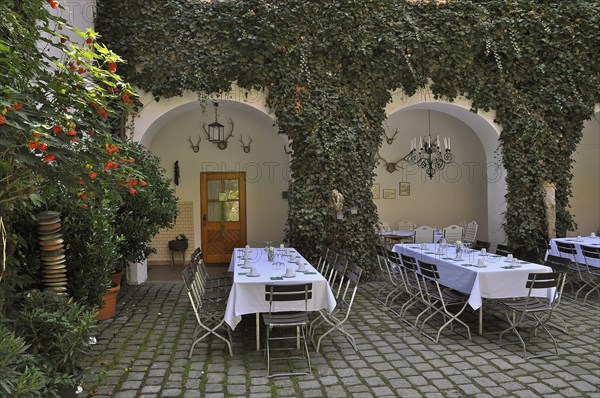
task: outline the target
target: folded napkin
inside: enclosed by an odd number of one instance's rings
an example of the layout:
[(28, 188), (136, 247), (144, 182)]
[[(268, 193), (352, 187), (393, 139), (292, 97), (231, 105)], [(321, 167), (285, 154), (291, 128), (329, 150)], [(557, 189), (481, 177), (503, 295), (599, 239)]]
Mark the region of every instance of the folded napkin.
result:
[(272, 280), (283, 280), (283, 277), (279, 276), (273, 276), (269, 278)]
[(467, 263), (463, 263), (460, 265), (467, 266), (473, 266), (473, 264)]
[(239, 275), (248, 275), (248, 272), (241, 272), (239, 273), (237, 274)]
[(454, 260), (452, 258), (448, 257), (442, 257), (442, 259), (447, 260)]
[(318, 273), (316, 272), (314, 272), (308, 271), (303, 273), (306, 275), (314, 275)]

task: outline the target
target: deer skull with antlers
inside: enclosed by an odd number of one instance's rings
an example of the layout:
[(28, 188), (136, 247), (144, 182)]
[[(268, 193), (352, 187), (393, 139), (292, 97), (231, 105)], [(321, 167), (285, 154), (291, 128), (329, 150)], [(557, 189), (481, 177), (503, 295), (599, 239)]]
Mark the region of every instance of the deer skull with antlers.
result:
[(252, 138), (250, 137), (249, 136), (249, 141), (247, 145), (244, 143), (242, 134), (241, 136), (240, 134), (240, 138), (239, 140), (243, 149), (244, 153), (249, 153), (251, 149)]
[(198, 153), (200, 148), (201, 137), (197, 137), (199, 138), (197, 143), (195, 145), (193, 142), (190, 136), (188, 139), (189, 143), (190, 141), (190, 146), (192, 149), (194, 153)]
[(383, 161), (385, 165), (386, 169), (389, 173), (392, 173), (402, 168), (398, 165), (404, 158), (396, 162), (389, 162), (381, 156), (379, 152), (377, 152), (376, 157), (378, 159)]
[(392, 137), (388, 137), (387, 133), (384, 130), (384, 134), (386, 138), (386, 141), (388, 145), (392, 145), (397, 136), (399, 132), (400, 131), (396, 130)]

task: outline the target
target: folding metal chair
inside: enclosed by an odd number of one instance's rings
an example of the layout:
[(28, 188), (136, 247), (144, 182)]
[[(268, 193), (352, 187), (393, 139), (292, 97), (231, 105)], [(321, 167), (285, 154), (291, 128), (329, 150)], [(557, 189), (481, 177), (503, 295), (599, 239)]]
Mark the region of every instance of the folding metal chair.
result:
[[(266, 329), (267, 377), (298, 375), (304, 375), (312, 373), (306, 335), (307, 331), (306, 329), (309, 322), (308, 315), (308, 302), (312, 297), (312, 283), (301, 283), (303, 284), (283, 285), (278, 284), (276, 285), (269, 284), (265, 286), (265, 300), (269, 302), (269, 312), (262, 315)], [(306, 358), (309, 372), (290, 372), (271, 374), (271, 362), (294, 359), (297, 358)], [(276, 341), (294, 340), (294, 350), (300, 337), (303, 341), (304, 348), (302, 357), (291, 357), (288, 355), (280, 357), (271, 357), (271, 351), (290, 350), (286, 348), (271, 348), (271, 342)], [(304, 301), (304, 311), (296, 311), (276, 312), (274, 307), (281, 307), (281, 304)], [(273, 328), (295, 328), (297, 333), (293, 336), (286, 335), (277, 337), (271, 337)]]
[[(226, 343), (231, 356), (233, 356), (231, 331), (224, 319), (224, 314), (226, 305), (225, 301), (212, 302), (203, 300), (201, 295), (202, 289), (198, 284), (198, 282), (193, 273), (192, 268), (187, 265), (182, 274), (185, 284), (190, 302), (196, 318), (197, 324), (194, 330), (193, 337), (194, 341), (189, 352), (188, 358), (191, 358), (194, 349), (197, 343), (198, 343), (210, 335), (213, 335)], [(224, 335), (217, 331), (224, 330), (226, 334)]]
[[(584, 287), (588, 285), (592, 287), (587, 293), (584, 298), (584, 304), (588, 297), (593, 291), (597, 291), (600, 287), (599, 279), (600, 277), (600, 247), (596, 246), (589, 246), (581, 245), (580, 248), (585, 261), (586, 271), (581, 273), (584, 280), (584, 285), (580, 287), (576, 294), (576, 299), (580, 291), (582, 291)], [(592, 262), (596, 262), (598, 266), (592, 265)]]
[(508, 245), (498, 244), (495, 251), (495, 254), (502, 256), (507, 256), (508, 254), (512, 254), (512, 250)]
[[(338, 301), (338, 307), (331, 314), (325, 310), (321, 310), (319, 316), (310, 324), (309, 333), (313, 344), (318, 353), (323, 339), (334, 331), (339, 331), (348, 341), (357, 352), (358, 350), (354, 338), (345, 328), (345, 322), (349, 319), (352, 308), (362, 273), (362, 268), (350, 263), (347, 268), (343, 285), (342, 295)], [(318, 338), (316, 344), (315, 339), (316, 330), (322, 325), (329, 328)]]
[[(457, 322), (464, 326), (467, 330), (469, 340), (471, 340), (471, 335), (469, 326), (459, 318), (466, 308), (468, 304), (468, 296), (442, 286), (439, 282), (439, 273), (435, 264), (419, 261), (420, 272), (423, 278), (424, 293), (428, 298), (429, 308), (434, 311), (423, 321), (420, 331), (427, 337), (437, 343), (443, 329), (455, 322)], [(448, 319), (439, 329), (435, 339), (423, 332), (425, 324), (436, 314), (442, 314), (444, 319)], [(421, 314), (428, 310), (428, 308), (417, 317), (416, 325)], [(449, 309), (454, 307), (458, 309), (453, 312)]]
[(472, 245), (472, 249), (477, 250), (485, 249), (488, 250), (490, 249), (491, 243), (489, 242), (478, 240)]
[(399, 316), (398, 312), (392, 308), (392, 306), (396, 299), (406, 292), (407, 288), (405, 278), (405, 273), (403, 269), (400, 254), (390, 250), (386, 250), (388, 268), (389, 278), (392, 288), (386, 297), (384, 304), (388, 309), (396, 315)]
[[(560, 257), (568, 258), (572, 261), (569, 265), (569, 273), (576, 278), (579, 282), (583, 282), (585, 287), (586, 282), (585, 273), (587, 270), (587, 266), (578, 262), (577, 259), (577, 249), (574, 243), (555, 241), (556, 247), (559, 253)], [(573, 286), (572, 281), (570, 281), (572, 289), (574, 290)]]
[(409, 296), (409, 298), (401, 307), (399, 315), (400, 319), (412, 327), (416, 327), (416, 323), (412, 323), (407, 320), (406, 316), (408, 309), (419, 303), (424, 304), (427, 308), (428, 304), (424, 298), (422, 288), (422, 279), (418, 272), (418, 265), (415, 258), (401, 253), (401, 269), (404, 274), (404, 278), (406, 290)]
[[(499, 344), (501, 344), (503, 335), (507, 332), (511, 331), (516, 335), (522, 346), (525, 359), (547, 356), (553, 354), (544, 354), (527, 356), (527, 350), (525, 342), (518, 329), (521, 328), (527, 328), (529, 333), (528, 342), (531, 338), (531, 334), (541, 328), (549, 335), (554, 344), (555, 352), (558, 356), (558, 351), (557, 342), (546, 325), (552, 316), (553, 311), (558, 305), (560, 301), (559, 299), (564, 285), (565, 272), (553, 272), (549, 273), (529, 273), (526, 285), (529, 294), (526, 297), (500, 302), (506, 309), (506, 317), (510, 326), (499, 334)], [(534, 291), (541, 289), (553, 289), (554, 291), (547, 300), (540, 299), (531, 295)], [(526, 322), (532, 317), (534, 324), (529, 326)]]

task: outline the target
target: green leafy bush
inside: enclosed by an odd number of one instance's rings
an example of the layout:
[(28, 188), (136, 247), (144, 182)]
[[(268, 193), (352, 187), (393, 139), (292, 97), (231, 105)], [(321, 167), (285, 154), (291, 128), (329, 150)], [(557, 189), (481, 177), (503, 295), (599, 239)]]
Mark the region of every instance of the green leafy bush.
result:
[(0, 317), (0, 396), (17, 398), (24, 397), (43, 397), (47, 380), (45, 375), (40, 368), (38, 364), (35, 356), (28, 352), (29, 347), (21, 337), (16, 336), (14, 332), (4, 323), (7, 322)]
[(82, 372), (83, 361), (90, 353), (90, 345), (91, 339), (97, 328), (94, 310), (83, 305), (77, 303), (71, 298), (48, 291), (31, 291), (24, 298), (14, 322), (15, 333), (26, 342), (29, 347), (28, 352), (35, 355), (41, 367), (48, 378), (51, 385), (73, 385), (75, 381), (75, 376)]

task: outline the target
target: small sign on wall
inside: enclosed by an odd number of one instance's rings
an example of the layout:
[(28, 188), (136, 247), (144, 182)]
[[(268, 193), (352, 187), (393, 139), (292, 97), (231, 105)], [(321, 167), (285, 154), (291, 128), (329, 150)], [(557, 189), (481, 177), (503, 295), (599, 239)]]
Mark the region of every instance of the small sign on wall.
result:
[(410, 182), (400, 182), (399, 184), (399, 188), (398, 192), (399, 196), (410, 196)]
[(372, 186), (372, 195), (373, 199), (380, 199), (380, 184), (378, 183), (374, 183)]
[(395, 199), (396, 197), (396, 190), (394, 189), (384, 189), (383, 192), (383, 198), (386, 199)]

